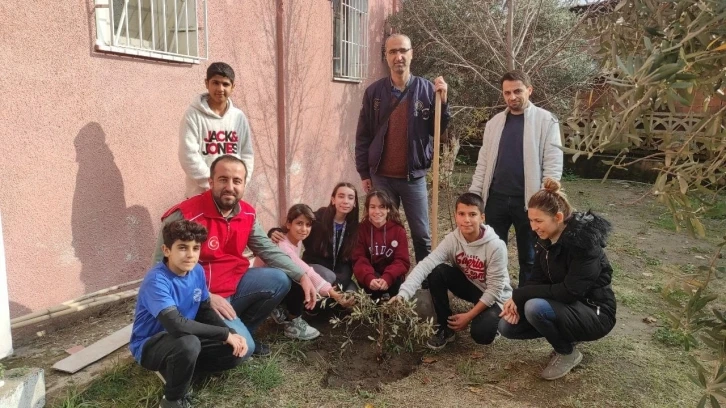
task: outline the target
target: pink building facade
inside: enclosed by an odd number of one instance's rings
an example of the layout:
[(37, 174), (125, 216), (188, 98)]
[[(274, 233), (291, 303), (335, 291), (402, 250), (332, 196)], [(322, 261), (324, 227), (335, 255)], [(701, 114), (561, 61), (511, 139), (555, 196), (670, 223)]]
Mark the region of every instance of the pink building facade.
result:
[[(177, 157), (179, 123), (192, 98), (203, 91), (206, 66), (213, 61), (225, 61), (235, 69), (237, 78), (232, 100), (250, 119), (255, 149), (255, 171), (244, 198), (256, 207), (266, 229), (278, 224), (281, 193), (288, 205), (301, 201), (315, 207), (325, 204), (336, 181), (360, 182), (354, 167), (355, 128), (364, 87), (388, 71), (380, 56), (386, 18), (396, 7), (395, 0), (294, 0), (196, 1), (198, 29), (186, 51), (208, 53), (208, 59), (190, 63), (104, 52), (98, 22), (108, 17), (108, 0), (74, 0), (49, 3), (8, 0), (0, 2), (0, 57), (2, 64), (0, 123), (5, 131), (0, 148), (0, 200), (7, 265), (11, 317), (18, 317), (106, 287), (141, 278), (149, 267), (162, 212), (184, 198), (184, 176)], [(366, 41), (367, 64), (356, 62), (361, 80), (334, 80), (334, 17), (342, 5), (365, 15), (365, 27), (348, 27), (361, 33), (356, 41)], [(118, 15), (126, 1), (112, 0), (118, 21), (139, 19), (134, 31), (147, 30), (154, 16)], [(144, 11), (184, 3), (195, 0), (129, 0)], [(279, 161), (279, 129), (285, 130), (284, 162)], [(282, 49), (283, 81), (277, 82), (278, 49)], [(281, 116), (277, 96), (280, 83), (284, 86), (284, 110)], [(157, 17), (153, 43), (158, 48), (162, 20)], [(282, 42), (277, 42), (276, 25), (281, 20)], [(351, 14), (345, 14), (343, 25), (352, 24)], [(276, 13), (282, 3), (282, 15)]]

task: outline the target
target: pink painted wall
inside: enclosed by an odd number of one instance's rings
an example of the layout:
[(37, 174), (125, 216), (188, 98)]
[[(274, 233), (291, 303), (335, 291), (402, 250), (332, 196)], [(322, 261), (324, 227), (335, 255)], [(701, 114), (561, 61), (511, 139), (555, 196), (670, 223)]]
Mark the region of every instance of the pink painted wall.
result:
[[(177, 133), (180, 120), (193, 95), (202, 92), (207, 63), (220, 60), (234, 66), (237, 76), (233, 100), (250, 118), (256, 150), (256, 170), (245, 197), (258, 209), (266, 228), (277, 223), (277, 144), (275, 54), (275, 9), (273, 0), (208, 1), (210, 59), (197, 66), (138, 59), (94, 52), (95, 22), (93, 0), (56, 1), (52, 7), (16, 0), (0, 1), (0, 93), (2, 100), (0, 119), (4, 133), (0, 147), (0, 199), (7, 264), (11, 316), (15, 317), (61, 303), (85, 293), (142, 277), (148, 267), (162, 212), (183, 198), (183, 173), (177, 159)], [(325, 203), (333, 185), (340, 180), (358, 181), (353, 162), (354, 133), (363, 90), (367, 84), (385, 74), (386, 68), (379, 55), (385, 17), (391, 12), (391, 0), (369, 0), (370, 60), (368, 80), (362, 84), (332, 82), (332, 21), (330, 0), (312, 0), (301, 2), (286, 1), (286, 59), (289, 205), (300, 200), (315, 207)]]

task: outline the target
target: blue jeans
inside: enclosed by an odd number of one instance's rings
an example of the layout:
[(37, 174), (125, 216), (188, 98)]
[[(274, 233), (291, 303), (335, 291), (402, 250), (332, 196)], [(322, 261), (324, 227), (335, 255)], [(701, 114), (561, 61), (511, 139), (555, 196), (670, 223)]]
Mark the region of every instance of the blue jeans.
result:
[(419, 262), (425, 258), (430, 253), (431, 247), (431, 243), (429, 223), (428, 195), (425, 177), (420, 177), (409, 181), (404, 178), (393, 178), (371, 174), (371, 180), (373, 185), (373, 189), (381, 190), (387, 193), (392, 200), (395, 206), (398, 207), (402, 204), (411, 233), (416, 261)]
[(235, 310), (237, 317), (232, 320), (224, 320), (225, 324), (233, 329), (247, 340), (250, 349), (249, 354), (254, 350), (254, 342), (251, 335), (259, 326), (282, 301), (290, 289), (291, 285), (291, 280), (285, 273), (278, 269), (266, 267), (249, 268), (238, 284), (236, 292), (227, 299)]
[(557, 317), (550, 303), (556, 301), (538, 298), (527, 300), (524, 307), (524, 313), (520, 313), (520, 320), (515, 326), (502, 319), (500, 320), (498, 329), (501, 335), (510, 339), (533, 339), (543, 337), (549, 342), (557, 353), (567, 355), (573, 352), (573, 343), (562, 336), (557, 326)]
[(529, 279), (534, 261), (535, 252), (534, 249), (535, 239), (531, 229), (527, 213), (523, 196), (510, 196), (499, 194), (491, 191), (486, 203), (485, 212), (485, 221), (487, 225), (491, 226), (499, 237), (508, 245), (508, 233), (511, 226), (514, 224), (520, 269), (518, 284), (520, 287)]

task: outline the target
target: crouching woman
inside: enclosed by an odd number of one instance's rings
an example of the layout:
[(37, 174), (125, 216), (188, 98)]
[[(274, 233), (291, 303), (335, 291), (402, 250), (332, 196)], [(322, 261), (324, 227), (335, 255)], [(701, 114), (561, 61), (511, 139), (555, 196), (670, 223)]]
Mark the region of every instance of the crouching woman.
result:
[(556, 180), (546, 178), (543, 189), (532, 196), (528, 203), (528, 215), (532, 229), (539, 237), (535, 245), (535, 259), (531, 278), (521, 287), (514, 290), (511, 299), (504, 304), (498, 329), (502, 336), (512, 339), (530, 339), (543, 337), (555, 348), (550, 361), (541, 375), (544, 379), (553, 380), (564, 376), (581, 362), (583, 354), (574, 347), (576, 342), (597, 340), (608, 334), (615, 325), (616, 303), (611, 284), (612, 270), (603, 248), (612, 226), (608, 221), (590, 212), (584, 213), (574, 211)]

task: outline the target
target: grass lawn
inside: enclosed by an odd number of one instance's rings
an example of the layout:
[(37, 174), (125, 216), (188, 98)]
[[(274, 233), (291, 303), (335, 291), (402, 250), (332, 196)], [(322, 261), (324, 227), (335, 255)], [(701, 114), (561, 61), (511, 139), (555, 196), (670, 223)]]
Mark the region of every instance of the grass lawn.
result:
[[(617, 327), (603, 340), (578, 345), (584, 356), (582, 364), (562, 379), (550, 382), (540, 379), (539, 374), (547, 362), (551, 348), (544, 340), (514, 341), (500, 338), (490, 346), (477, 346), (465, 332), (441, 352), (416, 351), (409, 375), (395, 381), (369, 386), (339, 388), (331, 385), (330, 376), (336, 376), (335, 359), (330, 358), (331, 348), (343, 342), (341, 330), (332, 329), (323, 318), (310, 319), (312, 324), (320, 328), (326, 338), (308, 342), (292, 341), (282, 336), (282, 330), (271, 323), (264, 325), (260, 336), (271, 343), (274, 354), (271, 358), (255, 359), (221, 375), (198, 377), (193, 384), (195, 406), (206, 407), (534, 407), (694, 407), (700, 396), (699, 390), (687, 377), (693, 370), (684, 351), (677, 345), (678, 333), (669, 329), (665, 313), (670, 307), (663, 294), (682, 301), (688, 295), (679, 284), (683, 276), (706, 264), (715, 249), (716, 238), (726, 230), (726, 221), (720, 212), (704, 220), (709, 237), (701, 240), (676, 232), (666, 209), (648, 197), (637, 200), (649, 190), (647, 185), (628, 182), (582, 180), (571, 177), (563, 184), (575, 207), (582, 210), (590, 208), (605, 215), (615, 226), (607, 251), (615, 269), (613, 285), (618, 301)], [(69, 388), (50, 401), (51, 407), (156, 407), (163, 391), (158, 377), (125, 358), (83, 390)], [(450, 206), (445, 203), (467, 188), (466, 182), (442, 191), (439, 231), (451, 230)], [(366, 339), (357, 341), (341, 353), (358, 353), (370, 344)], [(510, 275), (518, 275), (516, 249), (510, 242)], [(725, 293), (722, 275), (711, 286), (712, 293)], [(471, 169), (465, 169), (457, 178), (468, 182)], [(713, 305), (723, 309), (726, 302), (722, 294)], [(378, 364), (372, 359), (367, 365), (374, 366)], [(457, 303), (455, 307), (466, 308), (465, 304)]]

